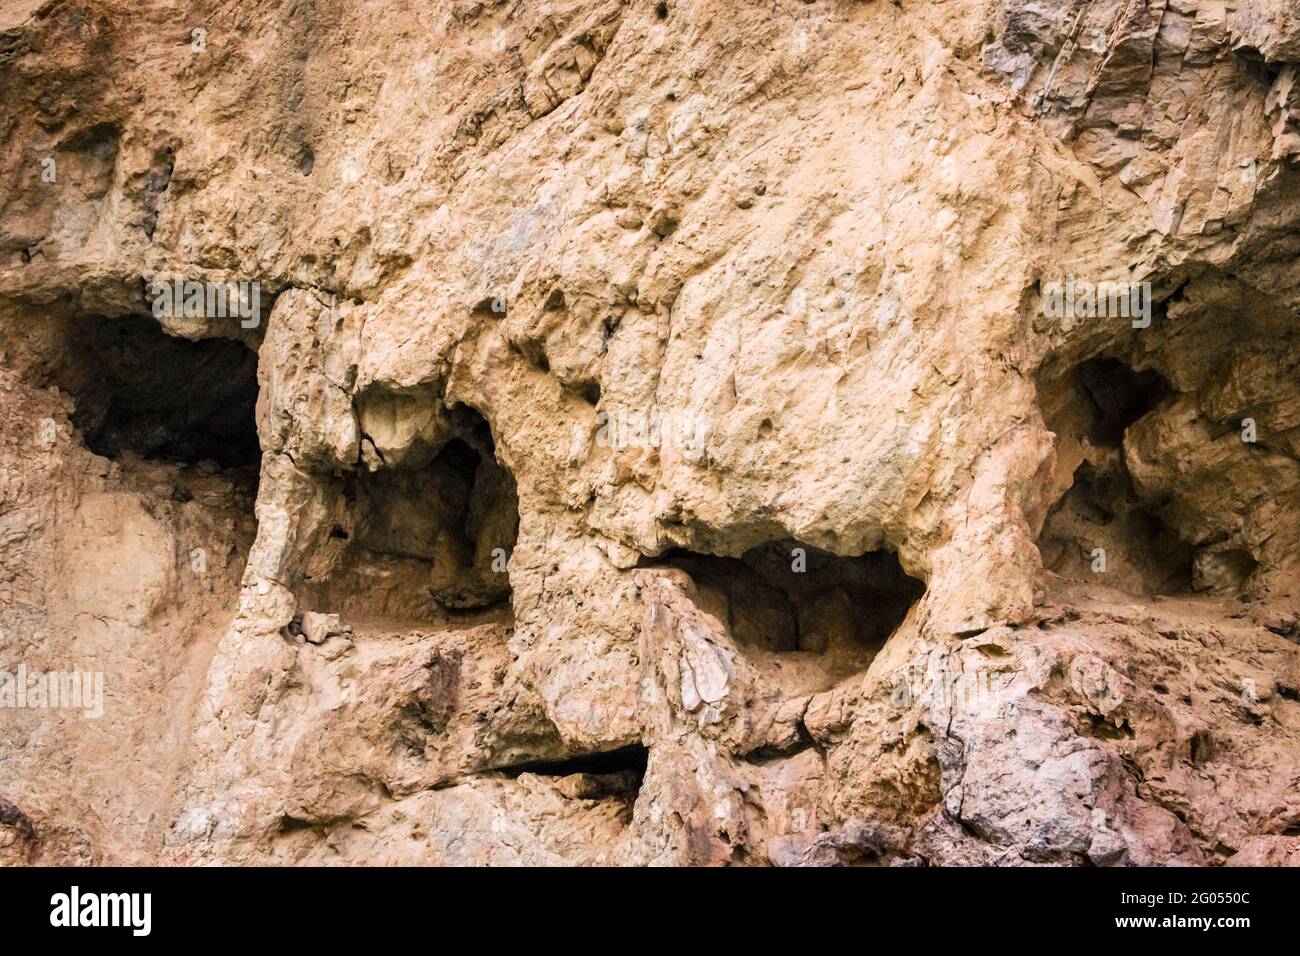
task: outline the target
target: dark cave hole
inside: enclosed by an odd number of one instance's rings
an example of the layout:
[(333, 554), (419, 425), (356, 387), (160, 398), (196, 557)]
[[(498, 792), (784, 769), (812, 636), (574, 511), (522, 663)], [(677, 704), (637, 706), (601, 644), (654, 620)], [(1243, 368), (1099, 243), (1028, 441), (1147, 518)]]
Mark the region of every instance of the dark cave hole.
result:
[(499, 318), (507, 314), (508, 305), (504, 296), (497, 295), (483, 298), (474, 305), (471, 311), (471, 315)]
[[(1118, 471), (1100, 469), (1085, 461), (1075, 472), (1073, 484), (1048, 515), (1039, 544), (1045, 567), (1058, 574), (1082, 580), (1096, 579), (1123, 587), (1128, 583), (1148, 593), (1170, 596), (1193, 593), (1194, 550), (1161, 515), (1160, 509), (1139, 499), (1121, 462)], [(1093, 552), (1098, 547), (1106, 552), (1106, 572), (1092, 572)]]
[(1196, 552), (1156, 512), (1146, 507), (1136, 507), (1130, 516), (1130, 535), (1131, 547), (1135, 552), (1148, 588), (1156, 594), (1192, 594), (1192, 559)]
[(1085, 461), (1075, 471), (1072, 485), (1056, 508), (1071, 507), (1082, 520), (1099, 525), (1109, 525), (1126, 507), (1126, 502), (1133, 497), (1126, 473), (1116, 474), (1100, 471)]
[(1078, 383), (1085, 398), (1090, 402), (1093, 415), (1087, 436), (1094, 445), (1116, 447), (1120, 445), (1125, 430), (1161, 402), (1171, 391), (1169, 384), (1159, 372), (1148, 368), (1137, 373), (1122, 362), (1114, 359), (1098, 358), (1082, 363), (1075, 371)]
[(614, 799), (621, 806), (620, 815), (625, 825), (631, 822), (633, 810), (645, 780), (649, 759), (649, 748), (639, 743), (607, 751), (554, 759), (526, 760), (495, 769), (508, 778), (514, 779), (525, 773), (551, 778), (559, 784), (557, 791), (567, 799), (594, 800)]
[(1198, 590), (1207, 590), (1229, 592), (1244, 587), (1258, 567), (1258, 562), (1250, 552), (1241, 548), (1228, 548), (1221, 550), (1208, 552), (1200, 566), (1201, 573), (1193, 577)]
[(1218, 749), (1215, 739), (1208, 730), (1199, 730), (1194, 733), (1190, 741), (1190, 759), (1193, 767), (1201, 767), (1215, 759)]
[(308, 145), (303, 145), (298, 152), (294, 160), (295, 166), (303, 176), (310, 176), (314, 170), (316, 159), (314, 151)]
[(1117, 726), (1106, 718), (1098, 714), (1087, 714), (1082, 717), (1083, 731), (1088, 735), (1108, 740), (1133, 740), (1134, 732), (1126, 721)]
[(576, 379), (560, 382), (568, 393), (576, 396), (593, 408), (598, 406), (601, 398), (602, 392), (599, 382), (585, 379)]
[(642, 744), (634, 744), (613, 750), (551, 760), (529, 760), (500, 769), (508, 776), (515, 777), (522, 773), (529, 773), (546, 776), (561, 777), (577, 774), (607, 775), (628, 773), (634, 777), (638, 788), (643, 781), (648, 765), (649, 749)]
[(847, 558), (792, 540), (767, 543), (745, 552), (740, 558), (714, 556), (676, 549), (642, 563), (646, 566), (672, 566), (688, 573), (700, 593), (701, 607), (725, 622), (736, 641), (743, 646), (774, 652), (847, 653), (853, 655), (878, 650), (925, 591), (924, 583), (906, 574), (894, 552), (882, 550)]
[(346, 475), (343, 493), (349, 503), (347, 527), (332, 528), (332, 538), (404, 565), (407, 589), (428, 595), (443, 610), (472, 611), (509, 603), (511, 592), (506, 564), (515, 546), (518, 529), (518, 501), (513, 476), (497, 461), (490, 426), (477, 412), (463, 407), (453, 410), (453, 436), (430, 459), (416, 466), (383, 468), (376, 472)]
[(256, 467), (262, 457), (255, 423), (257, 354), (238, 342), (222, 339), (187, 340), (169, 335), (152, 319), (133, 316), (111, 319), (93, 315), (78, 328), (77, 360), (65, 366), (53, 380), (76, 399), (72, 420), (91, 452), (114, 459), (129, 450), (145, 458), (188, 464), (209, 460), (226, 469)]
[[(431, 467), (445, 473), (459, 484), (460, 490), (458, 497), (467, 502), (475, 481), (479, 466), (486, 461), (486, 455), (481, 453), (461, 438), (453, 438), (447, 442), (436, 456)], [(488, 447), (490, 453), (490, 437)]]

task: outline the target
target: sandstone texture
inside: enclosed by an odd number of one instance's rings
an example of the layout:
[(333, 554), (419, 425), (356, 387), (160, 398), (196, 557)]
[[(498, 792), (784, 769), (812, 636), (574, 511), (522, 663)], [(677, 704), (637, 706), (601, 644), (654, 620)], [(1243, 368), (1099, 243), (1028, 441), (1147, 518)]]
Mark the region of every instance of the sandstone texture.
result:
[[(0, 22), (0, 863), (16, 864), (831, 865), (1300, 865), (1300, 1), (1206, 0), (2, 0)], [(1143, 316), (1059, 311), (1049, 300), (1066, 280), (1147, 289)], [(24, 673), (100, 675), (102, 712), (13, 697)], [(254, 315), (160, 300), (186, 284), (252, 288)]]

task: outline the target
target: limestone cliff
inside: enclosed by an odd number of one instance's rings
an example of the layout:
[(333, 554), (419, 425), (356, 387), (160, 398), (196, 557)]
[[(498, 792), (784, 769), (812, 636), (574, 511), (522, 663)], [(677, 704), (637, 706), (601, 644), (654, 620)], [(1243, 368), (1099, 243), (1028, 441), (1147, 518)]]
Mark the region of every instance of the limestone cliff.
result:
[[(842, 865), (1300, 863), (1300, 0), (44, 0), (2, 0), (0, 21), (0, 672), (0, 862)], [(31, 675), (102, 677), (102, 713), (27, 698)]]

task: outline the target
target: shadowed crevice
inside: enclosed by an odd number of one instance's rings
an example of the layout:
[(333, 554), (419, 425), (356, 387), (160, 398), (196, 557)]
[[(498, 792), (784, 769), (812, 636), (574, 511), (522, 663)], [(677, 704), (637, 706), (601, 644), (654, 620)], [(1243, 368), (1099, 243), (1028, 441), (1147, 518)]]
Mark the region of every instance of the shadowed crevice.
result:
[(79, 326), (75, 358), (57, 369), (52, 382), (72, 394), (77, 405), (71, 418), (91, 452), (113, 459), (128, 451), (145, 458), (192, 464), (209, 459), (225, 469), (257, 466), (261, 455), (255, 420), (257, 355), (238, 342), (224, 339), (187, 340), (167, 335), (154, 319), (131, 316), (114, 319), (92, 316)]
[(894, 552), (880, 550), (846, 558), (790, 539), (758, 546), (737, 558), (702, 554), (676, 548), (641, 565), (678, 568), (688, 574), (698, 589), (701, 607), (725, 623), (736, 642), (743, 647), (777, 653), (803, 652), (868, 658), (885, 643), (926, 589), (924, 583), (905, 574)]

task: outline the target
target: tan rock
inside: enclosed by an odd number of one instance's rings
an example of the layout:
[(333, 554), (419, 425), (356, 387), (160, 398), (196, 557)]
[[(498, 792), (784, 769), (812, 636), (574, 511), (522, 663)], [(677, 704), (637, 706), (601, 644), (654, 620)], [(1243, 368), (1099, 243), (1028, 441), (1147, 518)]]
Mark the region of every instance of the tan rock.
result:
[[(339, 0), (326, 18), (284, 25), (259, 5), (198, 5), (206, 41), (180, 44), (168, 3), (5, 4), (0, 225), (0, 666), (102, 676), (104, 696), (79, 708), (0, 708), (0, 863), (1148, 865), (1293, 862), (1300, 760), (1300, 358), (1295, 161), (1300, 155), (1300, 20), (1289, 3), (1000, 2), (718, 5), (707, 0), (418, 4)], [(257, 316), (160, 301), (175, 280), (183, 289), (257, 283)]]

